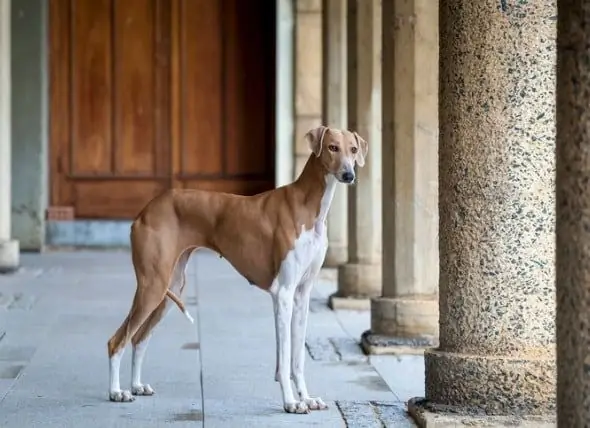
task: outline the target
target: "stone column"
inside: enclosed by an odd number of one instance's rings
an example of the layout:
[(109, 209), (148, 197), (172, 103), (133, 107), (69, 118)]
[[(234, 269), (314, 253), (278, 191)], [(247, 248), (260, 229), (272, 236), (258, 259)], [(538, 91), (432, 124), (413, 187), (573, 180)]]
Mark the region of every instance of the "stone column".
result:
[[(322, 9), (322, 29), (323, 53), (322, 70), (323, 74), (322, 85), (322, 111), (323, 123), (327, 126), (343, 129), (347, 128), (346, 90), (346, 0), (323, 0)], [(328, 237), (329, 245), (324, 266), (334, 268), (347, 262), (348, 258), (347, 245), (348, 241), (347, 208), (347, 187), (338, 185), (333, 200), (328, 216)]]
[(554, 252), (555, 80), (556, 0), (537, 2), (514, 2), (447, 0), (440, 3), (440, 22), (439, 117), (440, 123), (439, 158), (440, 346), (425, 352), (426, 398), (434, 405), (455, 406), (462, 410), (477, 409), (489, 414), (550, 413), (555, 409), (555, 393)]
[(434, 346), (438, 333), (438, 139), (438, 0), (382, 0), (383, 52), (382, 84), (383, 88), (383, 146), (382, 163), (383, 185), (383, 281), (382, 297), (371, 299), (371, 329), (363, 334), (362, 345), (368, 353), (422, 352), (425, 346)]
[(322, 124), (322, 28), (322, 2), (318, 0), (294, 0), (296, 17), (295, 22), (295, 82), (294, 86), (295, 110), (295, 146), (294, 179), (299, 176), (311, 152), (304, 136), (309, 130)]
[(12, 271), (19, 267), (19, 242), (11, 238), (11, 74), (10, 25), (11, 15), (10, 10), (11, 0), (0, 0), (0, 273)]
[(18, 240), (21, 250), (40, 251), (44, 248), (46, 233), (46, 211), (49, 191), (48, 168), (48, 83), (48, 63), (47, 59), (49, 44), (47, 39), (49, 2), (45, 0), (20, 0), (12, 2), (11, 37), (11, 54), (12, 126), (11, 130), (12, 150), (12, 237)]
[(556, 234), (557, 238), (556, 263), (557, 313), (556, 319), (557, 337), (557, 403), (558, 427), (586, 427), (590, 418), (590, 371), (588, 367), (588, 355), (590, 348), (590, 237), (590, 139), (587, 113), (590, 108), (590, 64), (588, 60), (588, 46), (590, 42), (590, 3), (579, 0), (558, 0), (558, 27), (557, 124)]
[(348, 128), (358, 132), (368, 143), (368, 153), (365, 166), (357, 169), (357, 184), (348, 187), (348, 262), (338, 268), (338, 291), (330, 298), (330, 307), (335, 308), (344, 308), (369, 309), (369, 298), (380, 295), (381, 291), (381, 153), (381, 1), (347, 0), (347, 18)]

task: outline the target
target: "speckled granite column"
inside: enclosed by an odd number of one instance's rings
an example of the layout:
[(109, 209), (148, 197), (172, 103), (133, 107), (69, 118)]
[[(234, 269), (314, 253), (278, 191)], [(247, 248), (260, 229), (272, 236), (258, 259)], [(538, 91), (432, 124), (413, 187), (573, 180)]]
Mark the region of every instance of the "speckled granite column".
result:
[(338, 268), (338, 292), (331, 298), (330, 303), (333, 308), (346, 308), (369, 309), (369, 297), (379, 296), (381, 292), (381, 167), (381, 6), (379, 1), (347, 0), (347, 18), (348, 128), (357, 131), (368, 143), (368, 153), (364, 168), (357, 168), (357, 184), (348, 187), (348, 262)]
[(438, 332), (438, 104), (438, 0), (382, 0), (383, 52), (382, 86), (383, 90), (383, 154), (382, 158), (383, 190), (383, 283), (382, 297), (371, 299), (371, 329), (362, 335), (362, 347), (369, 353), (423, 352), (424, 347), (435, 346)]
[(587, 1), (575, 0), (558, 0), (558, 31), (557, 118), (557, 176), (556, 189), (557, 203), (556, 207), (557, 225), (556, 277), (557, 293), (557, 352), (558, 374), (557, 395), (558, 407), (557, 411), (559, 427), (570, 428), (586, 427), (590, 422), (590, 370), (589, 366), (590, 344), (590, 146), (590, 129), (588, 119), (588, 112), (590, 108), (590, 55), (588, 49), (590, 42), (590, 5)]
[(440, 346), (425, 354), (426, 396), (432, 403), (484, 410), (492, 415), (519, 412), (534, 414), (550, 413), (555, 409), (554, 236), (555, 65), (556, 1), (440, 0), (439, 143)]
[[(346, 85), (346, 0), (323, 0), (322, 7), (323, 72), (322, 87), (323, 92), (322, 101), (322, 109), (323, 123), (328, 126), (343, 129), (347, 128)], [(328, 216), (328, 237), (329, 245), (325, 260), (324, 266), (334, 268), (348, 261), (348, 227), (347, 223), (348, 215), (348, 192), (346, 186), (338, 186), (336, 190)]]

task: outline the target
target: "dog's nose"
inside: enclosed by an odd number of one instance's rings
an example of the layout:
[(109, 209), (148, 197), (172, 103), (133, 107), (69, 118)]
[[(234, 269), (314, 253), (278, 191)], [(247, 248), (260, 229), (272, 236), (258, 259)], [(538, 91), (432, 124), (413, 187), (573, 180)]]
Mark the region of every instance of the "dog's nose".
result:
[(347, 171), (342, 174), (342, 180), (347, 183), (349, 183), (353, 182), (355, 177), (353, 172)]

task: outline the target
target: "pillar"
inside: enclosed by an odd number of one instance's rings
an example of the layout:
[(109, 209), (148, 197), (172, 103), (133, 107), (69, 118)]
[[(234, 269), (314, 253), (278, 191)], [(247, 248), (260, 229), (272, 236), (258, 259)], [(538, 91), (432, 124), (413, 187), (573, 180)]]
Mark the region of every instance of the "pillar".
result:
[[(322, 80), (322, 122), (327, 126), (343, 129), (347, 128), (346, 93), (346, 0), (323, 0), (322, 11), (322, 39), (323, 43)], [(325, 267), (334, 268), (347, 262), (348, 258), (347, 241), (347, 217), (348, 195), (346, 186), (337, 186), (328, 216), (328, 239), (329, 245), (324, 265)]]
[(49, 191), (48, 168), (48, 67), (48, 16), (49, 2), (45, 0), (19, 0), (12, 3), (11, 35), (12, 129), (12, 238), (19, 240), (20, 250), (31, 251), (41, 251), (45, 245), (46, 229), (46, 211)]
[(18, 241), (11, 239), (11, 123), (11, 77), (10, 73), (11, 63), (10, 36), (10, 25), (11, 15), (10, 10), (11, 0), (0, 0), (0, 274), (18, 269), (19, 263), (19, 245)]
[(432, 403), (465, 409), (476, 409), (491, 414), (546, 414), (555, 410), (555, 290), (554, 286), (555, 158), (555, 80), (556, 0), (540, 2), (510, 2), (459, 0), (444, 0), (440, 2), (439, 136), (439, 237), (440, 267), (439, 294), (440, 328), (439, 347), (425, 351), (426, 399)]
[(322, 0), (293, 0), (295, 11), (295, 56), (294, 60), (295, 70), (294, 76), (295, 126), (295, 131), (294, 179), (300, 175), (311, 153), (304, 135), (311, 129), (322, 125), (322, 28)]
[(590, 3), (579, 0), (558, 0), (558, 12), (557, 122), (557, 126), (556, 231), (556, 272), (557, 306), (556, 326), (557, 330), (557, 414), (559, 427), (577, 428), (587, 426), (590, 419), (590, 372), (588, 364), (588, 353), (590, 349), (590, 248), (588, 244), (590, 240), (590, 186), (590, 138), (587, 113), (590, 107), (590, 68), (588, 49), (590, 42)]
[(348, 187), (348, 262), (338, 268), (338, 290), (330, 301), (332, 308), (346, 308), (369, 309), (369, 298), (380, 295), (381, 291), (381, 113), (381, 2), (361, 0), (347, 0), (347, 49), (348, 99), (347, 104), (348, 128), (357, 131), (368, 143), (368, 151), (365, 167), (357, 169), (357, 184)]
[(438, 333), (438, 98), (438, 0), (382, 0), (383, 64), (382, 76), (383, 98), (383, 150), (382, 157), (383, 275), (382, 296), (371, 300), (371, 329), (362, 335), (363, 348), (369, 353), (423, 352), (425, 346), (435, 346)]

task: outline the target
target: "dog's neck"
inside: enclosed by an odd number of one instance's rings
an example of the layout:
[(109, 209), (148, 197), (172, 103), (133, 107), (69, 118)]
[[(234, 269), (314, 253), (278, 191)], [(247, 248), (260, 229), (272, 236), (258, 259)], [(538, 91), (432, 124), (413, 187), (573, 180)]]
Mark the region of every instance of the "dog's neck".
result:
[(302, 172), (295, 182), (295, 186), (301, 189), (305, 197), (305, 203), (312, 209), (316, 209), (316, 218), (314, 224), (315, 231), (322, 235), (325, 231), (326, 220), (333, 199), (337, 183), (337, 181), (333, 174), (329, 173), (323, 165), (320, 159), (312, 153), (308, 159)]

